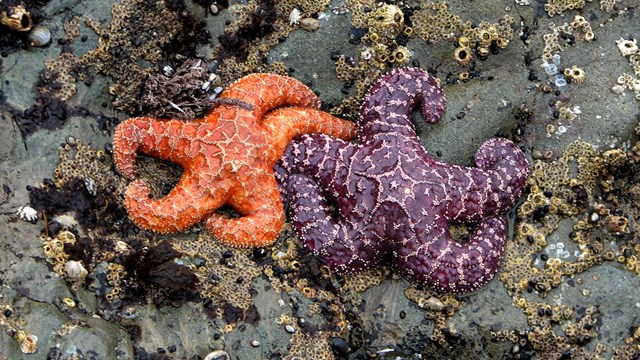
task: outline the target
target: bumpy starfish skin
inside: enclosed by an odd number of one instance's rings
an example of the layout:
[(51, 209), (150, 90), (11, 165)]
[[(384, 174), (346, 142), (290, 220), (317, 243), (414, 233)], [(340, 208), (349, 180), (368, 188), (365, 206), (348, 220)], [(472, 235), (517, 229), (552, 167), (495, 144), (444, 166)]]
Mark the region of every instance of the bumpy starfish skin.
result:
[[(125, 192), (125, 205), (132, 220), (141, 227), (161, 233), (172, 233), (186, 229), (206, 218), (206, 227), (217, 239), (231, 246), (244, 247), (266, 245), (274, 241), (284, 225), (284, 212), (273, 170), (275, 164), (292, 138), (308, 133), (319, 132), (346, 139), (355, 137), (355, 125), (318, 110), (319, 100), (313, 92), (297, 80), (272, 74), (253, 74), (240, 79), (221, 93), (216, 106), (203, 118), (187, 122), (176, 120), (163, 120), (143, 117), (129, 119), (118, 125), (113, 138), (115, 166), (123, 176), (132, 181)], [(150, 187), (142, 179), (135, 180), (137, 152), (181, 165), (184, 171), (180, 180), (167, 196), (159, 199), (150, 199)], [(213, 212), (225, 204), (230, 205), (242, 216), (238, 218), (229, 218)]]
[[(436, 122), (444, 112), (445, 104), (444, 94), (433, 77), (415, 67), (391, 71), (377, 81), (369, 91), (361, 108), (361, 116), (358, 126), (358, 144), (352, 144), (324, 135), (305, 135), (292, 142), (276, 167), (276, 178), (281, 186), (284, 200), (288, 200), (293, 224), (298, 236), (314, 254), (319, 255), (335, 273), (346, 274), (370, 269), (389, 257), (399, 273), (411, 281), (444, 292), (462, 293), (475, 290), (487, 283), (495, 274), (501, 262), (506, 234), (506, 221), (503, 214), (517, 201), (528, 175), (528, 163), (522, 151), (509, 140), (496, 138), (486, 141), (476, 153), (476, 168), (442, 163), (430, 157), (420, 143), (411, 120), (412, 111), (419, 105), (426, 122)], [(453, 240), (448, 227), (461, 223), (471, 223), (476, 226), (465, 243)], [(329, 200), (336, 205), (337, 215), (331, 210)]]

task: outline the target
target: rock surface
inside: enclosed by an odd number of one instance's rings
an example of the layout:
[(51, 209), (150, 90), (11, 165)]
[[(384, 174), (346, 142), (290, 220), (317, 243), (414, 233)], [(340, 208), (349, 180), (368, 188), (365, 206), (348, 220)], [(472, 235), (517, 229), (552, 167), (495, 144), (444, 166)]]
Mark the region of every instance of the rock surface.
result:
[[(41, 231), (45, 228), (42, 218), (35, 224), (16, 219), (17, 208), (29, 204), (27, 185), (35, 186), (52, 176), (58, 161), (58, 149), (70, 135), (100, 150), (111, 140), (112, 119), (123, 120), (130, 115), (114, 109), (109, 91), (114, 79), (98, 73), (77, 82), (77, 93), (66, 102), (66, 118), (60, 126), (42, 126), (26, 134), (22, 132), (17, 119), (38, 104), (40, 79), (47, 59), (54, 59), (68, 46), (78, 56), (96, 47), (99, 37), (80, 20), (80, 33), (88, 38), (65, 44), (63, 24), (80, 13), (105, 24), (111, 22), (111, 7), (116, 1), (85, 1), (51, 0), (37, 10), (37, 20), (50, 28), (54, 41), (46, 48), (31, 48), (24, 43), (4, 51), (0, 60), (0, 224), (0, 310), (0, 359), (96, 358), (103, 359), (143, 359), (160, 352), (177, 359), (200, 359), (215, 350), (224, 350), (233, 358), (281, 359), (291, 353), (356, 359), (375, 354), (380, 358), (494, 359), (515, 356), (545, 358), (545, 351), (533, 349), (530, 341), (521, 346), (508, 341), (495, 341), (491, 332), (514, 330), (523, 334), (532, 328), (498, 277), (477, 292), (459, 298), (442, 332), (444, 343), (433, 342), (434, 321), (428, 308), (446, 312), (448, 305), (428, 293), (422, 308), (405, 294), (411, 285), (389, 271), (373, 278), (381, 281), (354, 293), (340, 293), (356, 280), (333, 277), (309, 288), (302, 283), (279, 283), (278, 276), (270, 277), (262, 267), (250, 283), (251, 306), (241, 321), (231, 321), (235, 307), (218, 308), (196, 294), (176, 303), (153, 304), (152, 298), (159, 294), (142, 293), (136, 301), (106, 303), (98, 285), (75, 290), (53, 271), (42, 251)], [(424, 146), (443, 161), (469, 165), (478, 146), (498, 132), (517, 132), (518, 120), (528, 113), (519, 142), (530, 156), (535, 150), (554, 159), (577, 138), (607, 150), (634, 141), (634, 129), (638, 123), (640, 103), (629, 90), (617, 95), (610, 90), (622, 72), (633, 73), (627, 59), (621, 56), (614, 42), (620, 38), (640, 38), (637, 0), (620, 0), (610, 14), (600, 10), (598, 2), (589, 2), (582, 8), (549, 18), (539, 1), (523, 7), (512, 2), (488, 0), (450, 4), (450, 11), (474, 22), (497, 22), (504, 13), (515, 17), (515, 35), (507, 47), (474, 64), (471, 81), (448, 81), (464, 70), (452, 58), (453, 44), (445, 41), (429, 44), (413, 36), (405, 46), (423, 69), (434, 69), (443, 82), (448, 105), (444, 118), (434, 126), (417, 126)], [(572, 307), (578, 314), (591, 306), (598, 307), (597, 338), (585, 340), (584, 349), (593, 353), (599, 343), (607, 347), (601, 356), (608, 357), (638, 328), (640, 277), (613, 260), (566, 279), (544, 299), (535, 291), (525, 294), (531, 301)], [(268, 63), (282, 61), (292, 76), (311, 86), (328, 108), (344, 99), (343, 82), (337, 79), (332, 52), (358, 58), (361, 48), (350, 43), (351, 13), (337, 15), (331, 10), (345, 5), (343, 1), (335, 0), (324, 9), (317, 31), (294, 30), (268, 53)], [(593, 42), (578, 41), (561, 51), (561, 68), (577, 65), (587, 73), (586, 83), (555, 87), (542, 68), (543, 35), (550, 32), (548, 24), (570, 22), (577, 13), (586, 16), (597, 36)], [(225, 20), (235, 21), (240, 3), (213, 14), (196, 3), (188, 2), (211, 36), (197, 45), (197, 52), (210, 55), (224, 29)], [(38, 337), (36, 353), (25, 354), (11, 334), (18, 327)], [(574, 246), (568, 236), (574, 224), (561, 222), (560, 229), (547, 239), (548, 245)], [(573, 120), (558, 119), (556, 101), (562, 101), (578, 116)], [(298, 250), (300, 269), (319, 267), (302, 248)], [(332, 288), (343, 302), (316, 302), (317, 298), (335, 299), (321, 292)], [(349, 331), (333, 331), (339, 316), (345, 316)], [(324, 336), (347, 338), (350, 349), (346, 351), (338, 340), (325, 340)], [(52, 104), (43, 119), (53, 121), (57, 110)], [(284, 251), (284, 245), (269, 250), (272, 258)], [(575, 319), (553, 325), (564, 330)], [(188, 232), (177, 239), (193, 239), (197, 234)], [(209, 66), (213, 69), (222, 62), (212, 59)], [(555, 251), (548, 247), (543, 252), (553, 255)], [(233, 259), (243, 254), (234, 249)], [(238, 282), (238, 278), (219, 280)]]

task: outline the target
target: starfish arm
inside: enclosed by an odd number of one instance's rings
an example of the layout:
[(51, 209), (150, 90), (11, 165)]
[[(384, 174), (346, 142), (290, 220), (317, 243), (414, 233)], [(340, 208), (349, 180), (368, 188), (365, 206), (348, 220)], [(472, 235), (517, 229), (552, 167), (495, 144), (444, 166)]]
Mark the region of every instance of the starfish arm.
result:
[(529, 165), (523, 152), (513, 143), (507, 139), (495, 138), (487, 141), (479, 148), (476, 154), (476, 162), (477, 168), (463, 167), (453, 167), (449, 164), (435, 163), (433, 167), (445, 167), (450, 169), (449, 204), (447, 211), (448, 216), (455, 221), (478, 221), (483, 218), (495, 216), (506, 211), (513, 206), (519, 197), (525, 185), (529, 172)]
[(288, 177), (292, 174), (304, 174), (311, 178), (324, 189), (338, 195), (337, 187), (346, 186), (346, 179), (348, 168), (345, 164), (349, 162), (356, 150), (354, 146), (344, 141), (322, 134), (309, 134), (291, 142), (275, 167), (276, 178), (280, 186), (283, 200), (286, 204), (288, 190)]
[(259, 121), (266, 112), (272, 109), (283, 106), (296, 106), (308, 108), (319, 108), (320, 102), (317, 96), (312, 90), (296, 79), (275, 74), (263, 73), (248, 75), (236, 81), (220, 94), (219, 99), (229, 99), (243, 102), (251, 108), (254, 120)]
[(242, 216), (237, 218), (230, 218), (220, 214), (214, 213), (206, 221), (206, 227), (217, 239), (228, 246), (239, 247), (255, 247), (266, 246), (274, 242), (284, 226), (284, 211), (277, 185), (273, 173), (266, 172), (263, 176), (258, 176), (252, 181), (242, 183), (251, 185), (251, 189), (232, 189), (227, 203)]
[(172, 233), (184, 230), (194, 225), (215, 209), (223, 205), (227, 188), (219, 185), (216, 189), (208, 188), (205, 193), (196, 178), (184, 175), (167, 196), (159, 199), (150, 199), (150, 187), (141, 179), (136, 180), (129, 184), (125, 193), (125, 206), (132, 221), (140, 227), (160, 233)]
[(452, 239), (447, 230), (440, 227), (440, 233), (422, 236), (422, 241), (411, 241), (401, 247), (397, 247), (394, 253), (395, 261), (395, 267), (402, 276), (415, 283), (434, 288), (440, 292), (453, 293), (464, 293), (474, 291), (487, 284), (494, 276), (499, 268), (504, 250), (506, 231), (506, 219), (502, 216), (483, 219), (475, 228), (468, 241), (462, 244)]
[(271, 168), (284, 152), (287, 146), (292, 140), (304, 134), (315, 133), (321, 133), (345, 140), (349, 140), (356, 136), (355, 130), (356, 128), (354, 123), (335, 117), (325, 112), (314, 109), (295, 107), (284, 107), (268, 112), (263, 118), (263, 125), (268, 131), (270, 140), (269, 144), (271, 156), (269, 158), (274, 160), (273, 164), (268, 164)]
[(378, 134), (392, 134), (396, 136), (401, 135), (415, 137), (415, 129), (411, 119), (413, 111), (419, 103), (424, 120), (429, 123), (436, 123), (444, 113), (446, 102), (442, 89), (435, 79), (425, 71), (417, 68), (401, 68), (390, 71), (378, 80), (367, 93), (360, 110), (361, 117), (358, 123), (358, 133), (361, 139), (369, 139)]
[(135, 179), (136, 171), (136, 154), (139, 153), (162, 158), (183, 166), (186, 159), (184, 151), (188, 149), (199, 123), (188, 123), (177, 120), (162, 120), (145, 117), (138, 118), (131, 118), (119, 124), (116, 129), (113, 136), (114, 160), (117, 169), (127, 179)]
[(291, 199), (289, 211), (291, 215), (292, 223), (300, 240), (316, 255), (321, 257), (333, 272), (340, 274), (345, 274), (364, 271), (373, 268), (381, 261), (384, 254), (381, 242), (371, 241), (372, 236), (364, 231), (355, 228), (354, 223), (347, 221), (345, 217), (335, 218), (332, 214), (326, 199), (315, 182), (304, 175), (293, 175), (290, 180)]

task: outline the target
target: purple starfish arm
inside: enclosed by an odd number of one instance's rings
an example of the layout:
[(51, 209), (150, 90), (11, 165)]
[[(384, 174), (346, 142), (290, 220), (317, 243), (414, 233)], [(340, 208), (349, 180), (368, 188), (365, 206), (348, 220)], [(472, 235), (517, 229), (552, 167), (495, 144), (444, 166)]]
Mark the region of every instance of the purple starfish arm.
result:
[(404, 68), (391, 71), (373, 85), (366, 95), (360, 110), (361, 117), (358, 123), (358, 130), (359, 140), (363, 142), (381, 133), (389, 133), (397, 135), (403, 135), (408, 138), (416, 138), (415, 128), (411, 118), (413, 111), (419, 103), (424, 120), (429, 123), (436, 123), (444, 113), (446, 104), (443, 92), (436, 79), (417, 68)]
[(443, 182), (449, 183), (447, 211), (445, 216), (452, 221), (463, 222), (477, 222), (485, 218), (495, 216), (512, 207), (518, 199), (520, 191), (528, 176), (528, 163), (522, 151), (511, 141), (500, 138), (495, 138), (487, 141), (480, 147), (476, 153), (475, 161), (477, 168), (452, 165), (433, 160), (429, 168), (424, 170), (424, 174), (431, 172), (430, 177), (441, 178)]
[(290, 180), (292, 194), (290, 200), (291, 220), (297, 234), (312, 253), (323, 258), (329, 267), (336, 273), (343, 274), (364, 271), (372, 268), (380, 262), (385, 254), (384, 242), (375, 235), (372, 230), (366, 226), (358, 226), (363, 223), (349, 221), (341, 217), (336, 218), (332, 215), (328, 202), (319, 189), (316, 183), (304, 175), (293, 175)]
[[(275, 168), (275, 172), (283, 197), (283, 203), (288, 204), (292, 223), (298, 236), (313, 253), (325, 259), (331, 269), (340, 274), (367, 270), (379, 263), (384, 255), (383, 242), (369, 229), (364, 220), (366, 214), (373, 206), (373, 200), (365, 201), (361, 198), (350, 195), (347, 166), (356, 150), (354, 146), (342, 140), (321, 134), (302, 135), (302, 137), (287, 148), (286, 153)], [(338, 207), (339, 216), (333, 216), (327, 197)], [(353, 187), (363, 186), (363, 184), (352, 183)]]
[(396, 269), (402, 276), (415, 283), (433, 288), (440, 292), (455, 293), (464, 293), (477, 290), (493, 278), (500, 265), (504, 248), (506, 233), (506, 219), (502, 216), (485, 219), (475, 226), (474, 231), (464, 243), (459, 243), (452, 238), (443, 223), (431, 230), (426, 236), (422, 235), (405, 243), (403, 247), (397, 247), (393, 257)]

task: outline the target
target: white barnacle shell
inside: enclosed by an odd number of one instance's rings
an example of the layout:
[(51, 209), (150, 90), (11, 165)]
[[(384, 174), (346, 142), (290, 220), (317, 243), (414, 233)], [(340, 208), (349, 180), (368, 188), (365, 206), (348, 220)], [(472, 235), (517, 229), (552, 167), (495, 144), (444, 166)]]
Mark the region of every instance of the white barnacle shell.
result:
[(69, 282), (74, 283), (82, 283), (88, 274), (88, 272), (84, 266), (80, 261), (71, 260), (66, 262), (64, 266), (64, 273), (65, 277)]
[(116, 241), (114, 250), (119, 254), (123, 254), (127, 255), (131, 253), (132, 249), (130, 245), (123, 241), (119, 240), (117, 241)]
[(361, 51), (360, 56), (363, 60), (368, 60), (372, 57), (372, 53), (370, 49), (369, 48), (365, 48)]
[(629, 89), (637, 93), (640, 92), (640, 79), (634, 78), (633, 79), (630, 84)]
[(13, 31), (17, 31), (22, 32), (28, 31), (32, 28), (33, 22), (30, 13), (25, 9), (23, 5), (18, 5), (9, 7), (4, 11), (0, 12), (0, 24), (4, 25)]
[(295, 8), (294, 8), (289, 15), (289, 19), (290, 25), (295, 25), (299, 23), (301, 19), (301, 12), (299, 9)]
[(50, 31), (47, 26), (37, 26), (32, 28), (28, 35), (28, 41), (31, 46), (42, 47), (46, 46), (50, 43), (52, 38)]
[(633, 77), (628, 74), (624, 73), (617, 78), (617, 83), (626, 87), (629, 88), (631, 87), (630, 83), (631, 84), (633, 80)]
[(14, 336), (18, 342), (20, 346), (22, 352), (27, 354), (36, 353), (37, 347), (38, 337), (34, 335), (26, 333), (24, 330), (19, 330), (17, 334)]
[(22, 220), (26, 221), (33, 222), (37, 221), (38, 217), (38, 213), (36, 210), (29, 206), (22, 206), (17, 210), (16, 215)]
[(620, 40), (616, 40), (616, 43), (619, 50), (623, 56), (629, 56), (634, 54), (639, 51), (638, 50), (637, 41), (636, 39), (630, 40), (629, 40), (622, 38), (618, 39)]

